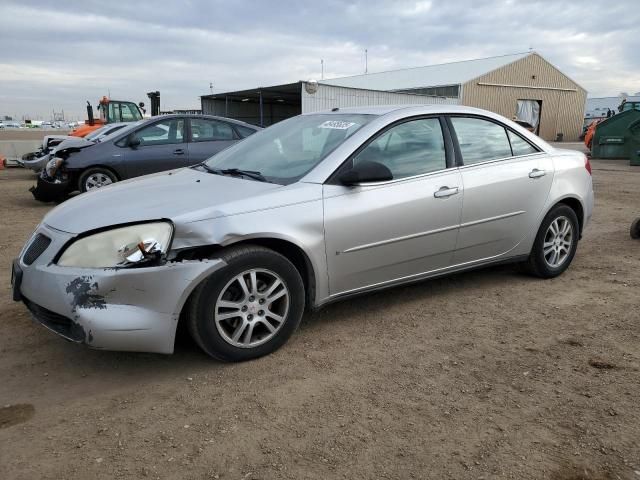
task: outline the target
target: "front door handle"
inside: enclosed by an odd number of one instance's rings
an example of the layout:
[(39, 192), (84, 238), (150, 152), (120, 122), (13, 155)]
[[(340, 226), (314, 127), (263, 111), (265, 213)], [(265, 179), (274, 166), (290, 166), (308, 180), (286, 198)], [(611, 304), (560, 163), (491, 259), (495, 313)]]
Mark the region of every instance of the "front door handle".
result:
[(458, 193), (459, 193), (459, 187), (453, 187), (443, 186), (438, 190), (434, 193), (434, 197), (437, 198), (444, 198), (449, 197)]
[(529, 177), (532, 178), (538, 178), (542, 177), (546, 175), (546, 171), (535, 168), (529, 173)]
[(183, 155), (185, 153), (183, 149), (177, 149), (172, 152), (176, 155)]

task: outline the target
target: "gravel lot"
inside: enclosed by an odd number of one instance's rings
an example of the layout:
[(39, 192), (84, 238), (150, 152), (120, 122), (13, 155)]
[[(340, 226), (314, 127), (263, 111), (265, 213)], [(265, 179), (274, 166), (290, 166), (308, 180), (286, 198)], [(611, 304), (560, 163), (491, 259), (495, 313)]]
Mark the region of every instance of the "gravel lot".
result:
[(50, 206), (36, 203), (27, 191), (34, 174), (20, 169), (0, 170), (0, 325), (0, 475), (1, 479), (174, 478), (198, 479), (407, 478), (458, 479), (640, 479), (640, 242), (631, 240), (628, 231), (632, 219), (640, 214), (640, 170), (619, 162), (594, 161), (596, 209), (570, 270), (558, 279), (544, 281), (525, 276), (512, 267), (492, 268), (387, 291), (336, 304), (307, 317), (299, 332), (277, 354), (245, 364), (221, 364), (210, 360), (185, 336), (172, 356), (94, 351), (63, 341), (31, 321), (24, 307), (10, 300), (10, 262)]

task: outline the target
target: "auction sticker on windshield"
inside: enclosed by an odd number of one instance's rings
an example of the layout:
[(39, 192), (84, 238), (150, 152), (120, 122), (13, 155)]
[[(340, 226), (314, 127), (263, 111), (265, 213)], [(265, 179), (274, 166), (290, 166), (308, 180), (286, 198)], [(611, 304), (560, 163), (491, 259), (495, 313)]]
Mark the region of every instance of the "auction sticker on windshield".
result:
[(353, 122), (337, 121), (326, 121), (320, 125), (319, 128), (334, 129), (345, 130), (355, 125), (355, 123)]

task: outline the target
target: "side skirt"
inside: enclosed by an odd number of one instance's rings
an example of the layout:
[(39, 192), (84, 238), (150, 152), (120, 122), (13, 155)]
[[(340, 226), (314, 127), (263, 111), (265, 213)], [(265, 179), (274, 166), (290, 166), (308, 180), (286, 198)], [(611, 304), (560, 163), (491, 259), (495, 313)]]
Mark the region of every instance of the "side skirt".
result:
[(317, 311), (330, 304), (351, 298), (379, 291), (406, 285), (448, 276), (454, 274), (485, 268), (491, 266), (496, 266), (524, 262), (529, 258), (529, 255), (521, 255), (496, 261), (481, 262), (476, 264), (454, 267), (445, 271), (426, 273), (409, 279), (393, 280), (387, 283), (370, 287), (364, 287), (355, 291), (352, 291), (335, 295), (326, 299), (312, 308), (313, 311)]

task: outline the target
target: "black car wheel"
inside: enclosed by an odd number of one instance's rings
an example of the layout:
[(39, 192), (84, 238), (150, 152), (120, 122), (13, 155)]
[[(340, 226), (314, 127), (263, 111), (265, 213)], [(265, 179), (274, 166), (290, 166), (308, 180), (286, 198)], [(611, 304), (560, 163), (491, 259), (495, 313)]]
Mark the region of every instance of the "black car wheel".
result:
[(576, 252), (580, 232), (578, 219), (573, 209), (566, 205), (560, 204), (551, 209), (542, 221), (526, 266), (529, 272), (542, 278), (553, 278), (563, 273), (569, 266)]
[(640, 237), (640, 217), (637, 217), (632, 223), (630, 229), (630, 234), (631, 238), (635, 239), (639, 239)]
[(305, 306), (305, 293), (303, 281), (297, 269), (287, 258), (267, 248), (250, 245), (229, 248), (219, 256), (227, 265), (202, 282), (193, 293), (187, 307), (186, 318), (189, 330), (196, 343), (210, 356), (223, 361), (243, 361), (269, 354), (282, 346), (299, 326)]

